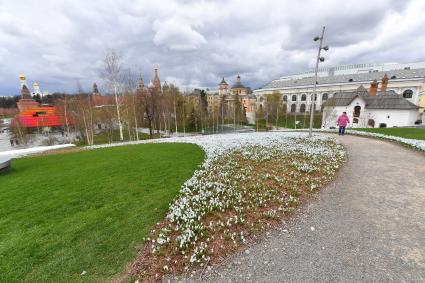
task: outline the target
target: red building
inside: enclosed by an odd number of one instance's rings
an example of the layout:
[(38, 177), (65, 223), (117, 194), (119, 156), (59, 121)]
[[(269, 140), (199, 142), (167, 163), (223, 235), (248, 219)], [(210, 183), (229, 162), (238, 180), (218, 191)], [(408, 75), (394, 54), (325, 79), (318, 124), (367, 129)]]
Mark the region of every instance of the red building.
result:
[(40, 106), (40, 104), (32, 98), (28, 88), (26, 84), (26, 80), (24, 75), (20, 75), (21, 85), (21, 99), (17, 102), (19, 113), (15, 117), (11, 124), (19, 123), (23, 127), (27, 128), (48, 127), (58, 127), (65, 126), (68, 121), (68, 125), (69, 124), (73, 124), (71, 117), (69, 117), (67, 122), (62, 110), (58, 107), (54, 106)]
[[(56, 127), (65, 126), (66, 124), (65, 118), (62, 112), (58, 110), (58, 107), (52, 106), (38, 106), (36, 107), (27, 109), (21, 112), (15, 116), (15, 123), (19, 122), (21, 126), (28, 128), (47, 127)], [(67, 123), (72, 124), (70, 119)]]

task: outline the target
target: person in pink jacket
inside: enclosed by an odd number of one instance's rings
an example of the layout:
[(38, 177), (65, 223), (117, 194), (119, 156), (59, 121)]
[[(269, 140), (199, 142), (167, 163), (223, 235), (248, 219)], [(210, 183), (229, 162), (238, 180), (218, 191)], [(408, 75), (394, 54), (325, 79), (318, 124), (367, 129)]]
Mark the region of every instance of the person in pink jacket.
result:
[(338, 117), (337, 123), (339, 127), (339, 135), (343, 135), (345, 134), (345, 130), (347, 126), (350, 122), (346, 112), (342, 112), (344, 113)]

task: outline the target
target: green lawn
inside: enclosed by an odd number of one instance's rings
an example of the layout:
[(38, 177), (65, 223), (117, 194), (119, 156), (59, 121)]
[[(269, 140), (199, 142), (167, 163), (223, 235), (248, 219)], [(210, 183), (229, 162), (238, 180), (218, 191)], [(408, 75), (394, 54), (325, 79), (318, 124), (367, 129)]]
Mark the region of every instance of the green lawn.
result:
[[(107, 133), (105, 131), (95, 135), (94, 134), (93, 144), (96, 145), (102, 144), (106, 144), (110, 143), (109, 137)], [(114, 130), (112, 133), (112, 143), (120, 141), (120, 137), (119, 130)], [(149, 139), (149, 134), (139, 132), (139, 140), (144, 140)], [(123, 136), (124, 140), (122, 141), (130, 141), (128, 133), (128, 131), (123, 131)], [(74, 143), (78, 146), (83, 146), (87, 145), (84, 139), (84, 141)], [(153, 137), (154, 138), (160, 138), (159, 134), (155, 133), (154, 132)]]
[(354, 129), (356, 130), (368, 132), (378, 133), (388, 135), (396, 136), (405, 138), (414, 139), (425, 140), (425, 128), (364, 128), (362, 129)]
[[(278, 126), (280, 127), (294, 129), (309, 128), (310, 122), (310, 114), (308, 113), (302, 113), (298, 115), (295, 115), (297, 116), (291, 114), (285, 115), (283, 113), (283, 115), (279, 117)], [(321, 128), (322, 119), (322, 115), (321, 113), (319, 114), (315, 114), (313, 118), (314, 123), (313, 127), (316, 128)], [(258, 120), (258, 123), (259, 129), (265, 129), (266, 123), (266, 122), (263, 118), (262, 120)], [(274, 126), (276, 126), (276, 121), (274, 120), (270, 120), (269, 123), (270, 123)], [(295, 121), (297, 121), (298, 122), (296, 126), (295, 125)]]
[[(154, 224), (163, 218), (170, 202), (176, 194), (183, 182), (191, 176), (204, 157), (204, 153), (199, 147), (189, 144), (143, 144), (64, 154), (60, 154), (13, 160), (12, 171), (0, 176), (0, 282), (103, 282), (121, 272), (135, 254), (142, 241)], [(84, 271), (88, 272), (84, 275), (79, 275)]]

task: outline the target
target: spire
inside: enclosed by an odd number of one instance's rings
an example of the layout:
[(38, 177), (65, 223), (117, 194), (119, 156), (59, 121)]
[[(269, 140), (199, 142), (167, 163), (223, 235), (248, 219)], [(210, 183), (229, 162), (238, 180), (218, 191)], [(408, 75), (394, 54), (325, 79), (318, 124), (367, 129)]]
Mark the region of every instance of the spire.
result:
[(237, 79), (237, 83), (241, 83), (241, 78), (239, 73), (238, 72)]
[(93, 94), (99, 94), (98, 88), (96, 83), (94, 83), (93, 86)]
[(31, 95), (29, 90), (27, 86), (25, 85), (27, 84), (24, 84), (21, 89), (21, 95), (22, 99), (31, 99)]
[(156, 63), (154, 66), (154, 77), (153, 82), (155, 89), (159, 92), (161, 92), (161, 85), (158, 73), (158, 67)]

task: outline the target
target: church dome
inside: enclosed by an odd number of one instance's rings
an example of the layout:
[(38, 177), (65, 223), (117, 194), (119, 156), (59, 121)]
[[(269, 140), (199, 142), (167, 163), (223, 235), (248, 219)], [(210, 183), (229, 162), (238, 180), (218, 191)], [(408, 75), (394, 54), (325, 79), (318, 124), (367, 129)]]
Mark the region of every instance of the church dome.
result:
[(240, 88), (246, 88), (242, 83), (238, 82), (234, 84), (234, 86), (233, 84), (231, 88), (233, 89)]

